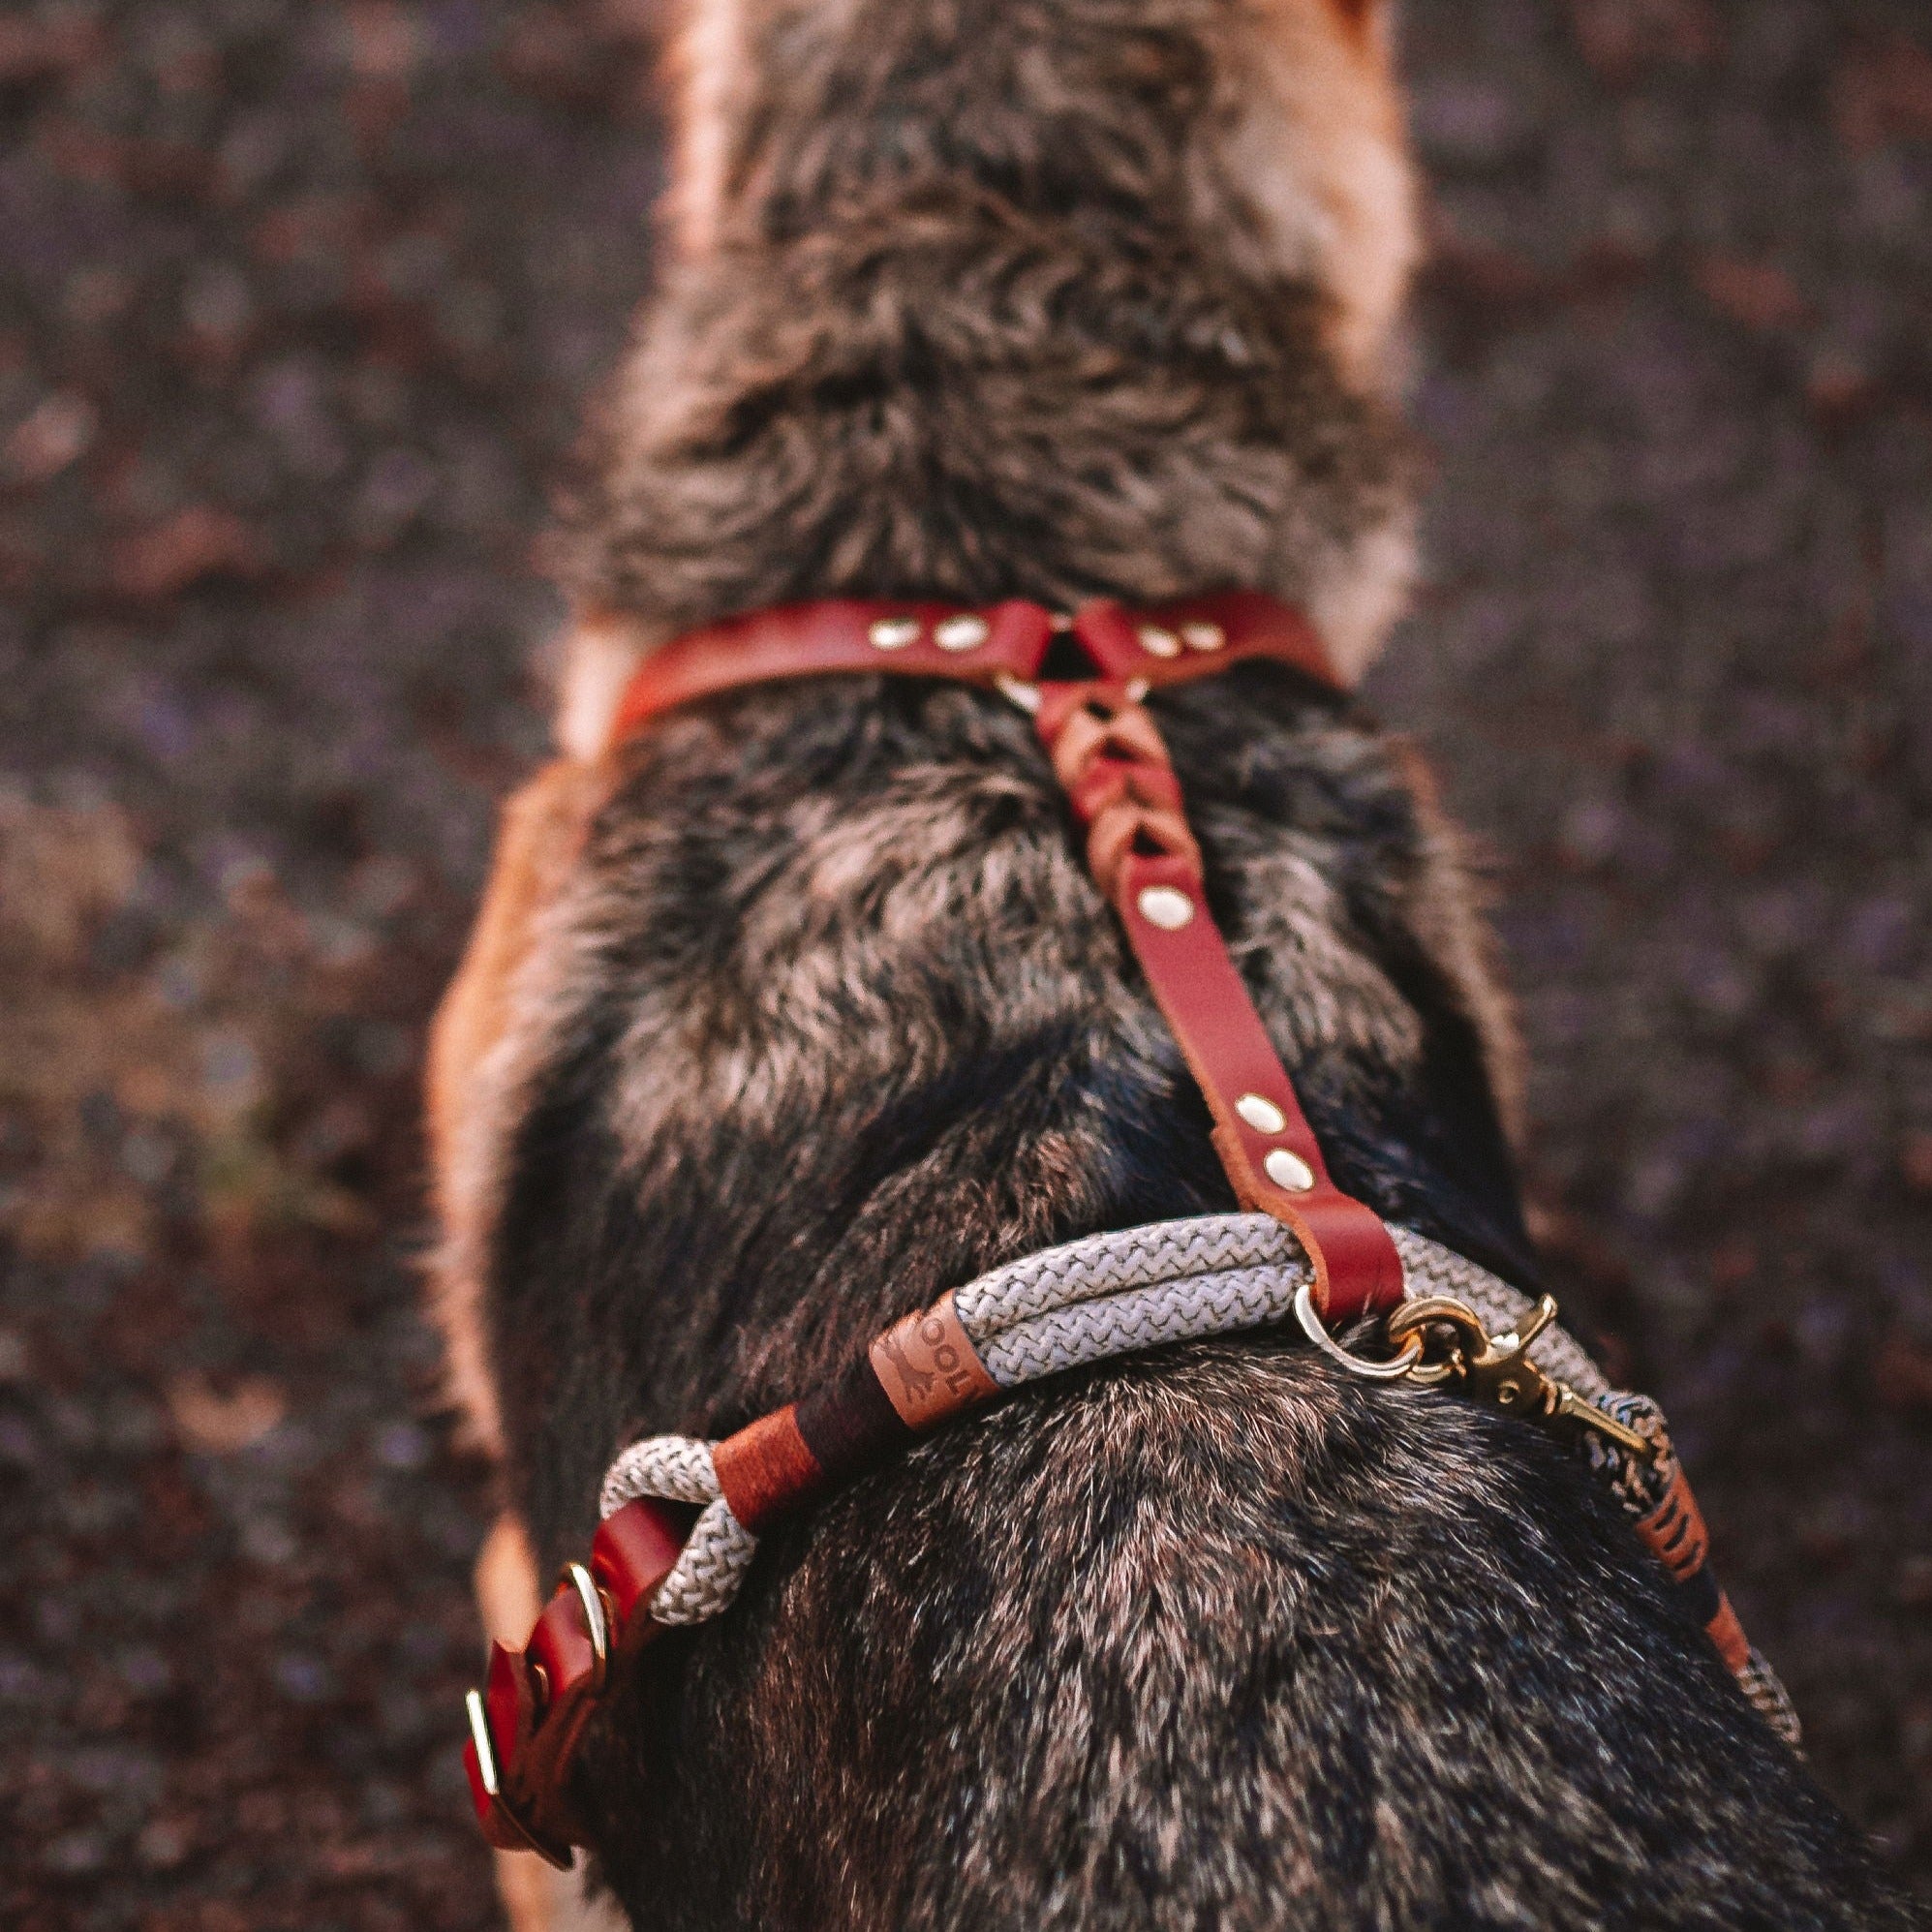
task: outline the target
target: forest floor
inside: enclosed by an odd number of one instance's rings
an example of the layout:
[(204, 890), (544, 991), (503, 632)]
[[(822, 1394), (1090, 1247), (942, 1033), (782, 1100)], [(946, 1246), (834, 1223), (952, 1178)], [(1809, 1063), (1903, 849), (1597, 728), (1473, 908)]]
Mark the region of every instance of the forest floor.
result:
[[(467, 1575), (485, 1520), (485, 1475), (453, 1442), (417, 1298), (426, 1229), (416, 1101), (424, 1025), (481, 883), (494, 803), (543, 750), (542, 647), (562, 609), (541, 569), (540, 534), (587, 399), (612, 368), (648, 275), (660, 142), (651, 104), (653, 0), (32, 3), (0, 17), (0, 1795), (10, 1822), (0, 1917), (24, 1932), (481, 1927), (495, 1912), (458, 1765), (458, 1702), (477, 1660)], [(1534, 1058), (1529, 1184), (1574, 1311), (1672, 1416), (1743, 1620), (1795, 1693), (1817, 1772), (1921, 1887), (1932, 1882), (1932, 37), (1917, 0), (1410, 0), (1407, 42), (1435, 245), (1419, 310), (1417, 414), (1435, 457), (1427, 586), (1370, 690), (1425, 745), (1492, 860), (1499, 926)]]

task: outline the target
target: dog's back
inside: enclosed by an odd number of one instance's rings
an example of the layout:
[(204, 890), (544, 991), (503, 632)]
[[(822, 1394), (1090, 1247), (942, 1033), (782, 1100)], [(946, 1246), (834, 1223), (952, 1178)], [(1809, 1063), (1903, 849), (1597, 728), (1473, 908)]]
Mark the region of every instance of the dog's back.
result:
[[(641, 640), (730, 610), (824, 593), (1152, 599), (1232, 582), (1298, 599), (1358, 668), (1395, 607), (1405, 572), (1405, 455), (1386, 404), (1388, 333), (1410, 252), (1406, 184), (1378, 16), (1338, 0), (933, 0), (799, 5), (748, 0), (702, 9), (689, 36), (682, 248), (617, 415), (608, 494), (581, 531), (587, 626), (565, 713), (573, 748), (518, 807), (479, 939), (443, 1020), (433, 1093), (447, 1240), (441, 1284), (456, 1376), (546, 1571), (583, 1544), (610, 1453), (641, 1430), (726, 1431), (824, 1378), (885, 1322), (989, 1266), (1080, 1233), (1229, 1206), (1200, 1101), (1072, 844), (1058, 788), (1019, 713), (963, 689), (858, 679), (753, 690), (694, 705), (601, 756), (611, 691)], [(1248, 1341), (1193, 1347), (1061, 1380), (939, 1436), (771, 1537), (730, 1614), (655, 1645), (589, 1736), (579, 1785), (612, 1886), (640, 1926), (1885, 1925), (1908, 1917), (1853, 1835), (1758, 1719), (1572, 1451), (1447, 1395), (1361, 1388), (1303, 1350)], [(1283, 670), (1254, 665), (1154, 701), (1208, 858), (1210, 892), (1343, 1187), (1521, 1284), (1534, 1279), (1506, 1149), (1513, 1050), (1457, 854), (1413, 761), (1336, 700)]]

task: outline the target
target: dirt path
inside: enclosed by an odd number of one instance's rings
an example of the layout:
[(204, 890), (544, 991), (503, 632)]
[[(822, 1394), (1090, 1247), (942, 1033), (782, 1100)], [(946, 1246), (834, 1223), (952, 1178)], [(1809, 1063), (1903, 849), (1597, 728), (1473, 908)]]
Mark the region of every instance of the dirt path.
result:
[[(0, 27), (0, 1791), (13, 1823), (0, 1902), (8, 1925), (208, 1932), (480, 1926), (492, 1910), (455, 1759), (457, 1700), (475, 1663), (465, 1575), (481, 1528), (481, 1481), (438, 1418), (412, 1267), (423, 1235), (414, 1095), (424, 1020), (478, 886), (493, 799), (542, 745), (532, 655), (557, 611), (532, 552), (586, 389), (610, 363), (649, 267), (651, 4), (144, 4), (14, 9)], [(1412, 0), (1410, 45), (1441, 246), (1423, 307), (1419, 414), (1439, 455), (1430, 588), (1374, 690), (1436, 752), (1457, 804), (1497, 854), (1502, 926), (1536, 1060), (1533, 1183), (1576, 1295), (1677, 1422), (1745, 1621), (1792, 1680), (1821, 1773), (1925, 1884), (1932, 1855), (1932, 36), (1915, 0)]]

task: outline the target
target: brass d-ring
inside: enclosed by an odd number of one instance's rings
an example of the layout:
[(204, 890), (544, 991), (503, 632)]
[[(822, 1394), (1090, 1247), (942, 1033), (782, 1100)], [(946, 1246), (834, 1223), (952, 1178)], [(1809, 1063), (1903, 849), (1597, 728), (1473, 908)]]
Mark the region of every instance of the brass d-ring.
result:
[(1425, 1347), (1424, 1337), (1415, 1332), (1405, 1336), (1397, 1354), (1386, 1362), (1374, 1362), (1353, 1354), (1336, 1343), (1326, 1330), (1314, 1305), (1312, 1282), (1300, 1287), (1294, 1299), (1294, 1310), (1306, 1336), (1322, 1353), (1358, 1377), (1380, 1382), (1392, 1382), (1409, 1377), (1419, 1365)]
[(608, 1664), (608, 1625), (601, 1594), (587, 1569), (581, 1563), (573, 1561), (566, 1565), (560, 1581), (569, 1583), (574, 1589), (581, 1605), (595, 1662), (589, 1692), (594, 1696), (602, 1690)]

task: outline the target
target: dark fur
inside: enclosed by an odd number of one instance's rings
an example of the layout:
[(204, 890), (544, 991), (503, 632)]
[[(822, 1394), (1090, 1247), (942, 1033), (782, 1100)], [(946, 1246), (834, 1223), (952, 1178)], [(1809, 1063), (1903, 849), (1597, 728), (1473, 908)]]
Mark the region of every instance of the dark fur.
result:
[[(743, 1599), (720, 1623), (655, 1647), (590, 1737), (581, 1779), (609, 1882), (640, 1925), (673, 1927), (1894, 1926), (1910, 1910), (1683, 1621), (1615, 1507), (1558, 1444), (1449, 1396), (1361, 1389), (1277, 1337), (1172, 1351), (1034, 1391), (934, 1439), (768, 1540)], [(729, 695), (664, 721), (631, 748), (524, 986), (532, 1039), (502, 1170), (486, 1303), (508, 1447), (507, 1484), (548, 1567), (583, 1548), (604, 1461), (637, 1430), (725, 1431), (821, 1379), (886, 1320), (995, 1263), (1083, 1232), (1229, 1205), (1201, 1105), (1080, 861), (1067, 813), (1025, 720), (998, 699), (952, 688), (849, 680)], [(660, 623), (827, 589), (1050, 597), (1301, 584), (1334, 544), (1386, 513), (1398, 463), (1372, 408), (1351, 399), (1319, 348), (1320, 298), (1261, 272), (1233, 189), (1218, 229), (1176, 213), (1173, 155), (1200, 149), (1225, 5), (1004, 0), (968, 33), (937, 0), (861, 8), (864, 35), (829, 47), (790, 21), (780, 88), (747, 111), (746, 202), (722, 255), (689, 270), (655, 317), (609, 496), (585, 539), (594, 595)], [(1288, 673), (1254, 667), (1156, 701), (1209, 858), (1211, 895), (1343, 1185), (1525, 1285), (1535, 1277), (1487, 1071), (1500, 1048), (1463, 875), (1398, 747)], [(1057, 112), (1027, 92), (1029, 43), (1068, 89)]]
[(1406, 512), (1406, 445), (1395, 417), (1345, 388), (1315, 344), (1327, 298), (1273, 262), (1220, 141), (1241, 91), (1218, 52), (1240, 12), (1222, 0), (868, 0), (843, 37), (810, 30), (815, 7), (754, 8), (753, 66), (782, 77), (745, 115), (732, 171), (756, 187), (711, 257), (670, 275), (614, 417), (605, 487), (579, 551), (590, 599), (686, 626), (721, 612), (843, 591), (983, 600), (1023, 594), (1063, 608), (1099, 593), (1151, 600), (1231, 583), (1302, 598), (1366, 536)]

